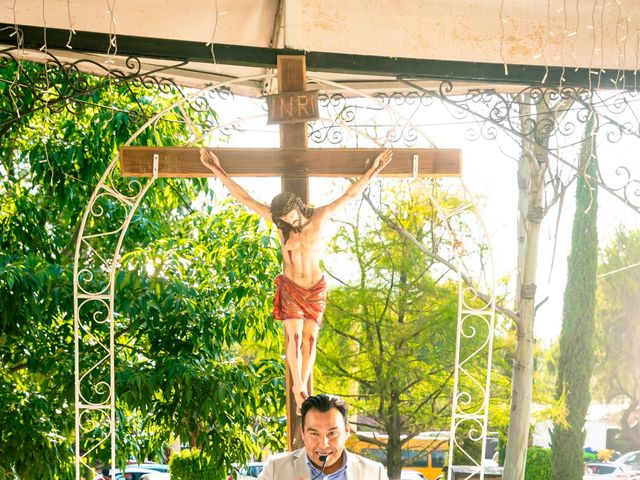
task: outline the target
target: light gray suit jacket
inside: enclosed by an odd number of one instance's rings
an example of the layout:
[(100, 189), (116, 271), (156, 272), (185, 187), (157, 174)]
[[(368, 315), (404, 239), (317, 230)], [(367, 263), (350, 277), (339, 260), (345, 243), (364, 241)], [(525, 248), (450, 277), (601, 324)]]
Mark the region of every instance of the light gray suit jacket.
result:
[[(306, 450), (302, 448), (296, 451), (272, 455), (267, 461), (266, 465), (259, 477), (259, 480), (288, 480), (311, 479), (311, 472), (307, 462)], [(387, 474), (382, 464), (349, 452), (347, 454), (347, 480), (388, 480)]]

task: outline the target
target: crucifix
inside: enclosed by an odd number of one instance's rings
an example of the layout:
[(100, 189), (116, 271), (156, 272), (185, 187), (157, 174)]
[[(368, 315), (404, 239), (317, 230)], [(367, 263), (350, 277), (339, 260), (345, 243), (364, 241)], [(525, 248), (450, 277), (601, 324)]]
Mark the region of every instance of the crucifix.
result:
[[(306, 66), (304, 56), (278, 56), (277, 62), (278, 78), (278, 94), (267, 98), (269, 109), (269, 122), (280, 124), (280, 148), (271, 149), (231, 148), (206, 149), (218, 158), (221, 168), (230, 176), (281, 176), (282, 191), (294, 193), (308, 205), (308, 185), (310, 176), (353, 177), (362, 175), (368, 168), (367, 162), (378, 156), (382, 150), (365, 148), (307, 149), (307, 120), (318, 118), (317, 92), (306, 90)], [(155, 174), (160, 177), (198, 177), (213, 176), (213, 172), (201, 163), (199, 148), (169, 147), (120, 147), (120, 156), (121, 175), (132, 177), (149, 177)], [(459, 176), (461, 172), (461, 150), (441, 149), (394, 148), (392, 162), (383, 169), (381, 176)], [(296, 402), (292, 393), (293, 382), (288, 361), (286, 365), (287, 424), (289, 449), (294, 450), (303, 447), (301, 432), (301, 419), (296, 413)], [(311, 374), (307, 383), (307, 391), (309, 395), (313, 393), (313, 378)], [(285, 352), (290, 340), (285, 334)]]

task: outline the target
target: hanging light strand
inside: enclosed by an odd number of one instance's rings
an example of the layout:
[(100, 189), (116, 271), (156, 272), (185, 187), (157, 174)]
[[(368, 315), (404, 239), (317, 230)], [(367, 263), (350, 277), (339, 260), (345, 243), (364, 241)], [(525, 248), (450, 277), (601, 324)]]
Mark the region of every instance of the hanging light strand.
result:
[(600, 14), (600, 47), (599, 51), (600, 55), (600, 67), (598, 72), (598, 76), (597, 89), (600, 89), (602, 76), (604, 72), (604, 49), (605, 45), (604, 41), (605, 33), (604, 21), (606, 5), (607, 5), (606, 0), (603, 0), (601, 9)]
[(592, 47), (589, 65), (588, 78), (589, 90), (592, 90), (592, 81), (594, 57), (596, 49), (596, 32), (595, 25), (596, 11), (598, 0), (594, 0), (591, 18), (592, 22), (590, 27), (592, 31)]
[[(24, 40), (23, 32), (18, 28), (16, 9), (17, 0), (14, 0), (12, 5), (13, 27), (13, 33), (11, 33), (9, 37), (16, 36), (16, 42), (19, 52), (21, 52), (23, 48)], [(9, 29), (11, 27), (5, 27)]]
[(504, 54), (505, 32), (505, 25), (503, 12), (504, 4), (504, 0), (501, 0), (500, 8), (499, 12), (499, 16), (501, 28), (500, 45), (500, 55), (503, 63), (505, 76), (508, 76), (508, 67), (506, 59)]
[(637, 28), (635, 31), (636, 46), (635, 44), (635, 54), (634, 77), (634, 91), (636, 92), (638, 91), (637, 86), (637, 75), (638, 67), (640, 59), (640, 33)]
[(117, 47), (117, 40), (116, 27), (115, 12), (116, 0), (106, 0), (108, 12), (109, 12), (109, 43), (107, 53), (107, 63), (109, 70), (113, 62), (113, 58), (117, 55), (118, 48)]
[(575, 71), (578, 71), (579, 67), (576, 51), (576, 45), (578, 34), (580, 30), (580, 21), (579, 0), (576, 0), (575, 4), (576, 22), (574, 31), (568, 34), (572, 39), (571, 46), (572, 44), (572, 57), (575, 67)]
[(22, 55), (23, 43), (24, 38), (23, 33), (19, 28), (17, 23), (16, 6), (17, 0), (14, 0), (12, 5), (13, 25), (13, 32), (9, 36), (16, 36), (16, 40), (18, 51), (18, 63), (13, 80), (8, 88), (9, 97), (17, 117), (20, 118), (21, 114), (18, 104), (19, 93), (16, 93), (14, 89), (19, 85), (21, 77), (20, 59)]
[(73, 27), (73, 25), (71, 13), (71, 0), (67, 0), (67, 12), (69, 27), (69, 36), (65, 46), (70, 49), (72, 49), (72, 45), (71, 44), (72, 38), (76, 33)]
[[(39, 50), (44, 52), (45, 56), (43, 63), (44, 73), (46, 84), (46, 90), (49, 90), (50, 86), (50, 82), (47, 57), (48, 53), (47, 31), (46, 10), (46, 5), (45, 7), (46, 0), (42, 0), (42, 7), (41, 14), (42, 12), (43, 32), (43, 44)], [(44, 98), (45, 104), (48, 102), (48, 98), (46, 95)]]
[(624, 40), (626, 37), (626, 32), (622, 39), (620, 37), (620, 32), (623, 20), (622, 15), (621, 0), (616, 0), (617, 10), (618, 8), (618, 13), (615, 32), (615, 38), (616, 44), (618, 51), (618, 68), (615, 79), (612, 80), (615, 86), (617, 87), (620, 81), (624, 82), (624, 49), (623, 51)]
[(211, 36), (210, 41), (205, 44), (210, 47), (211, 54), (214, 65), (217, 65), (214, 48), (215, 43), (215, 39), (217, 31), (219, 15), (218, 4), (218, 0), (214, 0), (214, 15), (213, 30)]
[[(621, 61), (621, 64), (624, 72), (627, 70), (627, 61), (628, 63), (627, 54), (630, 28), (631, 26), (631, 17), (626, 15), (625, 20), (625, 32), (623, 44), (623, 57)], [(626, 73), (623, 74), (623, 90), (626, 89), (627, 80)]]
[(567, 38), (568, 20), (566, 0), (563, 0), (563, 5), (562, 9), (563, 15), (563, 26), (562, 33), (560, 41), (560, 52), (561, 72), (559, 85), (561, 89), (565, 80), (565, 70), (564, 47), (565, 39)]
[(42, 6), (41, 12), (42, 16), (43, 28), (43, 44), (40, 48), (39, 50), (42, 51), (47, 52), (48, 50), (47, 39), (47, 26), (45, 8), (45, 4), (46, 0), (42, 0), (41, 4)]
[(553, 32), (551, 30), (551, 17), (550, 4), (550, 0), (547, 0), (547, 34), (544, 39), (542, 49), (541, 55), (544, 63), (545, 69), (545, 73), (541, 82), (543, 84), (545, 83), (548, 76), (549, 71), (549, 67), (545, 52), (546, 52), (546, 48), (548, 43), (548, 39), (553, 36)]

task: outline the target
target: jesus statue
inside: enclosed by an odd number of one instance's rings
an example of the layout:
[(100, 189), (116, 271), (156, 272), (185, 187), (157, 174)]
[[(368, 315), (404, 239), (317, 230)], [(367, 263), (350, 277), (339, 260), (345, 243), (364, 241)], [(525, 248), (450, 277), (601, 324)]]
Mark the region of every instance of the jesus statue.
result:
[(226, 187), (233, 198), (276, 226), (282, 251), (283, 264), (282, 273), (274, 280), (277, 287), (274, 300), (273, 316), (283, 322), (287, 341), (286, 358), (293, 379), (292, 390), (299, 415), (302, 402), (308, 397), (307, 386), (315, 360), (317, 339), (326, 305), (326, 283), (320, 267), (320, 257), (322, 252), (321, 233), (329, 218), (350, 201), (358, 197), (381, 170), (391, 161), (392, 153), (389, 149), (378, 155), (369, 169), (338, 198), (329, 204), (311, 209), (295, 194), (284, 192), (276, 195), (269, 206), (254, 199), (223, 170), (217, 157), (208, 150), (200, 149), (200, 160)]

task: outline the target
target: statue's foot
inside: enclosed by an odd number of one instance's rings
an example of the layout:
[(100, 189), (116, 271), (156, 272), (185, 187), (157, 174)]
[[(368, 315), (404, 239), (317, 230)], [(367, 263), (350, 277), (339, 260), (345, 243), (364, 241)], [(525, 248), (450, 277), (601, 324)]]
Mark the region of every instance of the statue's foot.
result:
[(292, 392), (294, 396), (296, 404), (296, 415), (301, 415), (301, 406), (304, 401), (308, 396), (306, 389), (299, 387), (294, 385), (292, 388)]

